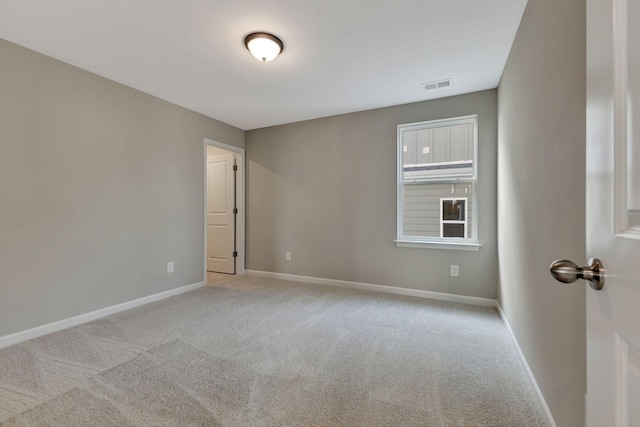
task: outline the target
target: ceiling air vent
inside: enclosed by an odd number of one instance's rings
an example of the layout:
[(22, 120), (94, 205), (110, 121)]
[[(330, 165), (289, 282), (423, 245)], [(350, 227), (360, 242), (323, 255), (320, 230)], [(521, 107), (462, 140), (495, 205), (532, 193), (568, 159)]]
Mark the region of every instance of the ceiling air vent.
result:
[(449, 87), (451, 84), (451, 79), (446, 79), (444, 80), (436, 81), (425, 83), (422, 84), (425, 90), (432, 90), (436, 89)]

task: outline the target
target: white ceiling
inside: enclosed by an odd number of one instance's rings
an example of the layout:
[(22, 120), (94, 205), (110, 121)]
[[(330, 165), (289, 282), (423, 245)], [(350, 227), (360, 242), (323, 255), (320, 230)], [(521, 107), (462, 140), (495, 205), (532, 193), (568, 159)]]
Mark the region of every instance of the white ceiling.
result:
[[(494, 88), (498, 83), (527, 0), (81, 0), (0, 0), (0, 37), (71, 64), (246, 130), (344, 113), (413, 102)], [(272, 63), (262, 63), (253, 58), (243, 45), (243, 37), (253, 31), (268, 31), (280, 37), (285, 43), (284, 53)], [(421, 83), (453, 77), (452, 87), (426, 92)]]

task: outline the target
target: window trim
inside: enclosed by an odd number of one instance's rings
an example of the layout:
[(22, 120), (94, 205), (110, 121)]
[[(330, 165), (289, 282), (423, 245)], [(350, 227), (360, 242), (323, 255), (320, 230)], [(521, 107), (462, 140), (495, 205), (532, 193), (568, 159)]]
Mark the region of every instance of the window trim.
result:
[(483, 245), (479, 243), (459, 243), (447, 241), (438, 242), (436, 241), (418, 241), (406, 239), (402, 240), (393, 240), (397, 247), (435, 249), (455, 250), (474, 251), (478, 251)]
[[(398, 247), (468, 250), (476, 251), (483, 245), (479, 243), (478, 234), (479, 224), (478, 220), (479, 202), (477, 181), (478, 173), (478, 114), (449, 118), (425, 121), (398, 125), (396, 145), (397, 159), (397, 232), (394, 242)], [(473, 123), (473, 176), (447, 178), (425, 179), (424, 182), (433, 183), (458, 183), (467, 182), (471, 184), (471, 202), (473, 207), (471, 221), (474, 225), (471, 231), (472, 235), (470, 238), (453, 238), (412, 236), (403, 234), (404, 210), (404, 177), (403, 150), (404, 146), (402, 136), (405, 131), (417, 130)], [(466, 202), (465, 209), (469, 208)]]

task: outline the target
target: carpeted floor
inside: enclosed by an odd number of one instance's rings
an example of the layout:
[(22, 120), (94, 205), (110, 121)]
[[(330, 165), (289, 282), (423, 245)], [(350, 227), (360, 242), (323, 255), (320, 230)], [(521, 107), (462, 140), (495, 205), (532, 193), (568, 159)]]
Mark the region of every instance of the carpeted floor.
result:
[(533, 390), (506, 329), (495, 309), (244, 276), (217, 276), (211, 286), (0, 350), (0, 426), (546, 426)]

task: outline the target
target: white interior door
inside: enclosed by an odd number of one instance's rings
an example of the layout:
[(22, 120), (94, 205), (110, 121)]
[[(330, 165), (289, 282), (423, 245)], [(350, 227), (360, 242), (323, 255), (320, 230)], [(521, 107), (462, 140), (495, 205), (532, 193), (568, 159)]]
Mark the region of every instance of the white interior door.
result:
[(638, 218), (640, 211), (640, 2), (636, 0), (587, 0), (587, 9), (587, 256), (601, 258), (606, 271), (604, 289), (587, 292), (587, 424), (592, 427), (617, 426), (640, 427), (640, 222)]
[(207, 271), (235, 274), (235, 259), (233, 255), (235, 248), (234, 212), (234, 197), (235, 193), (234, 176), (234, 153), (217, 155), (207, 155)]

